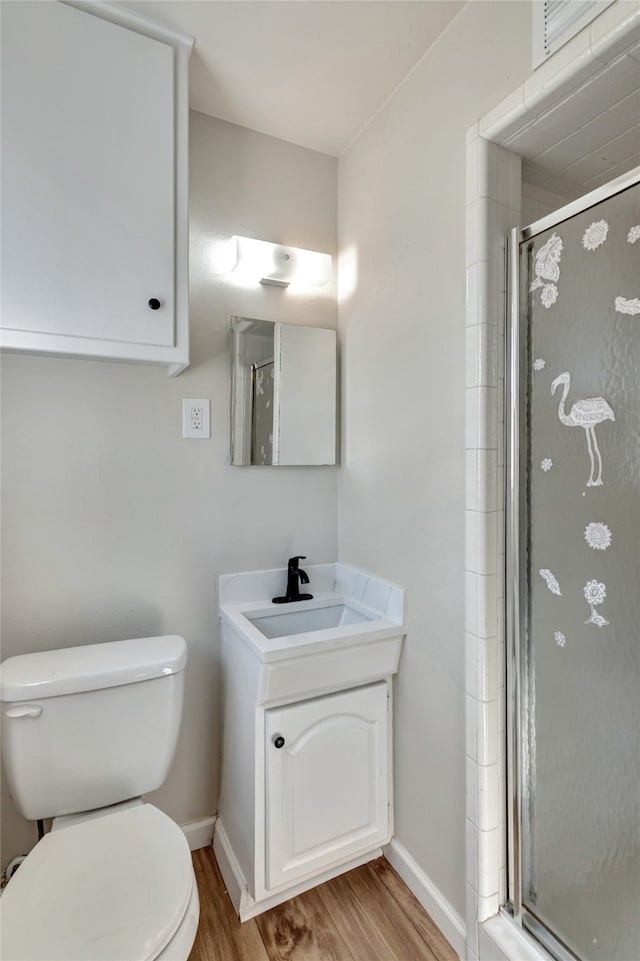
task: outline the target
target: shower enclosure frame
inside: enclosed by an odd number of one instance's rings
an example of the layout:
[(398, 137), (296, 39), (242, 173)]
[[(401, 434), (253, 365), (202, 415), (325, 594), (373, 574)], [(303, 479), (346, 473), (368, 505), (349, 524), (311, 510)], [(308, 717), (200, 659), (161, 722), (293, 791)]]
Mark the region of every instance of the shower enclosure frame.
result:
[(527, 430), (524, 422), (526, 406), (520, 394), (521, 349), (527, 330), (527, 319), (520, 310), (520, 244), (560, 224), (640, 182), (640, 166), (628, 173), (593, 191), (524, 228), (514, 227), (510, 232), (507, 245), (507, 319), (505, 337), (505, 561), (505, 628), (507, 683), (507, 899), (505, 907), (519, 926), (532, 934), (551, 955), (561, 961), (576, 961), (576, 957), (522, 903), (521, 847), (522, 789), (524, 738), (522, 721), (523, 689), (521, 642), (526, 633), (527, 598), (522, 579), (522, 533), (527, 523), (525, 499), (520, 497), (521, 482), (526, 475), (522, 460), (526, 454), (520, 443)]

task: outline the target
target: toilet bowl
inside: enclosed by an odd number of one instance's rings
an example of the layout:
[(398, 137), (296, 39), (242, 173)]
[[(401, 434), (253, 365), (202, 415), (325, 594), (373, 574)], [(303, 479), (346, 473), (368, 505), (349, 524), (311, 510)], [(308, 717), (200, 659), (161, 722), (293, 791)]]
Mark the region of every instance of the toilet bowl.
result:
[(186, 961), (196, 936), (199, 912), (199, 899), (189, 848), (181, 828), (153, 805), (140, 803), (116, 811), (98, 812), (60, 828), (56, 826), (35, 847), (12, 878), (0, 901), (0, 957), (5, 961), (166, 961)]
[(180, 636), (164, 636), (81, 646), (9, 658), (0, 667), (3, 762), (16, 808), (30, 820), (53, 818), (51, 831), (42, 838), (14, 873), (0, 900), (0, 956), (3, 961), (187, 961), (196, 933), (199, 915), (199, 899), (189, 846), (179, 825), (155, 806), (143, 802), (141, 796), (157, 789), (166, 779), (175, 751), (182, 712), (186, 643)]

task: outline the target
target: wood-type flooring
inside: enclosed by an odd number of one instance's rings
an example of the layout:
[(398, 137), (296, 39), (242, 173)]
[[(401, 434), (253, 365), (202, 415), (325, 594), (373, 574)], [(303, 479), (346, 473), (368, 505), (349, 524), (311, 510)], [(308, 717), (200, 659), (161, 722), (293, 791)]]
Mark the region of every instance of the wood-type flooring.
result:
[(193, 859), (199, 890), (201, 907), (199, 931), (188, 961), (458, 961), (457, 955), (435, 924), (387, 861), (379, 858), (304, 893), (242, 924), (238, 920), (227, 893), (211, 848), (204, 848), (194, 852)]

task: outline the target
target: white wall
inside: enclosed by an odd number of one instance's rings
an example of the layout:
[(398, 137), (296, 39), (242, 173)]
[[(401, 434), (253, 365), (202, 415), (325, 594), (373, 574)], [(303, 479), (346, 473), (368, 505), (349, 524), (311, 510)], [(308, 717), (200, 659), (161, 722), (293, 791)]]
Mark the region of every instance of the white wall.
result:
[[(256, 286), (250, 290), (211, 275), (208, 268), (210, 241), (236, 233), (336, 253), (336, 160), (197, 113), (191, 113), (191, 308), (192, 366), (176, 380), (168, 380), (163, 370), (133, 365), (6, 355), (2, 361), (3, 657), (36, 650), (159, 633), (182, 633), (189, 646), (184, 720), (176, 761), (169, 779), (153, 800), (181, 823), (213, 814), (217, 797), (219, 728), (218, 685), (219, 658), (215, 579), (219, 573), (281, 566), (290, 554), (306, 553), (311, 563), (336, 560), (336, 468), (241, 468), (229, 466), (229, 317), (232, 313), (333, 327), (337, 325), (334, 287), (312, 296), (293, 295), (281, 289)], [(181, 397), (210, 397), (212, 440), (195, 442), (181, 439)], [(21, 819), (4, 790), (2, 864), (34, 843), (34, 827)]]
[(343, 348), (343, 456), (340, 483), (340, 560), (363, 567), (408, 587), (409, 628), (397, 683), (395, 743), (396, 836), (456, 913), (465, 915), (464, 579), (465, 213), (467, 128), (529, 75), (531, 62), (531, 7), (524, 2), (469, 3), (369, 126), (339, 161), (340, 329)]

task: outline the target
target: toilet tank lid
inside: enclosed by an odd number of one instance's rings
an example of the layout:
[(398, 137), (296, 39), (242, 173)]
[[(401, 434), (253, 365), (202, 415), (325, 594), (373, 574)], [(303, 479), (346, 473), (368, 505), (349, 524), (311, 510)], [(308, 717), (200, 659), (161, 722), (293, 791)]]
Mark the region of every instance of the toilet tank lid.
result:
[(0, 698), (3, 702), (31, 700), (124, 685), (179, 673), (184, 669), (187, 659), (187, 648), (184, 639), (177, 635), (168, 635), (94, 644), (22, 655), (9, 658), (0, 665)]

